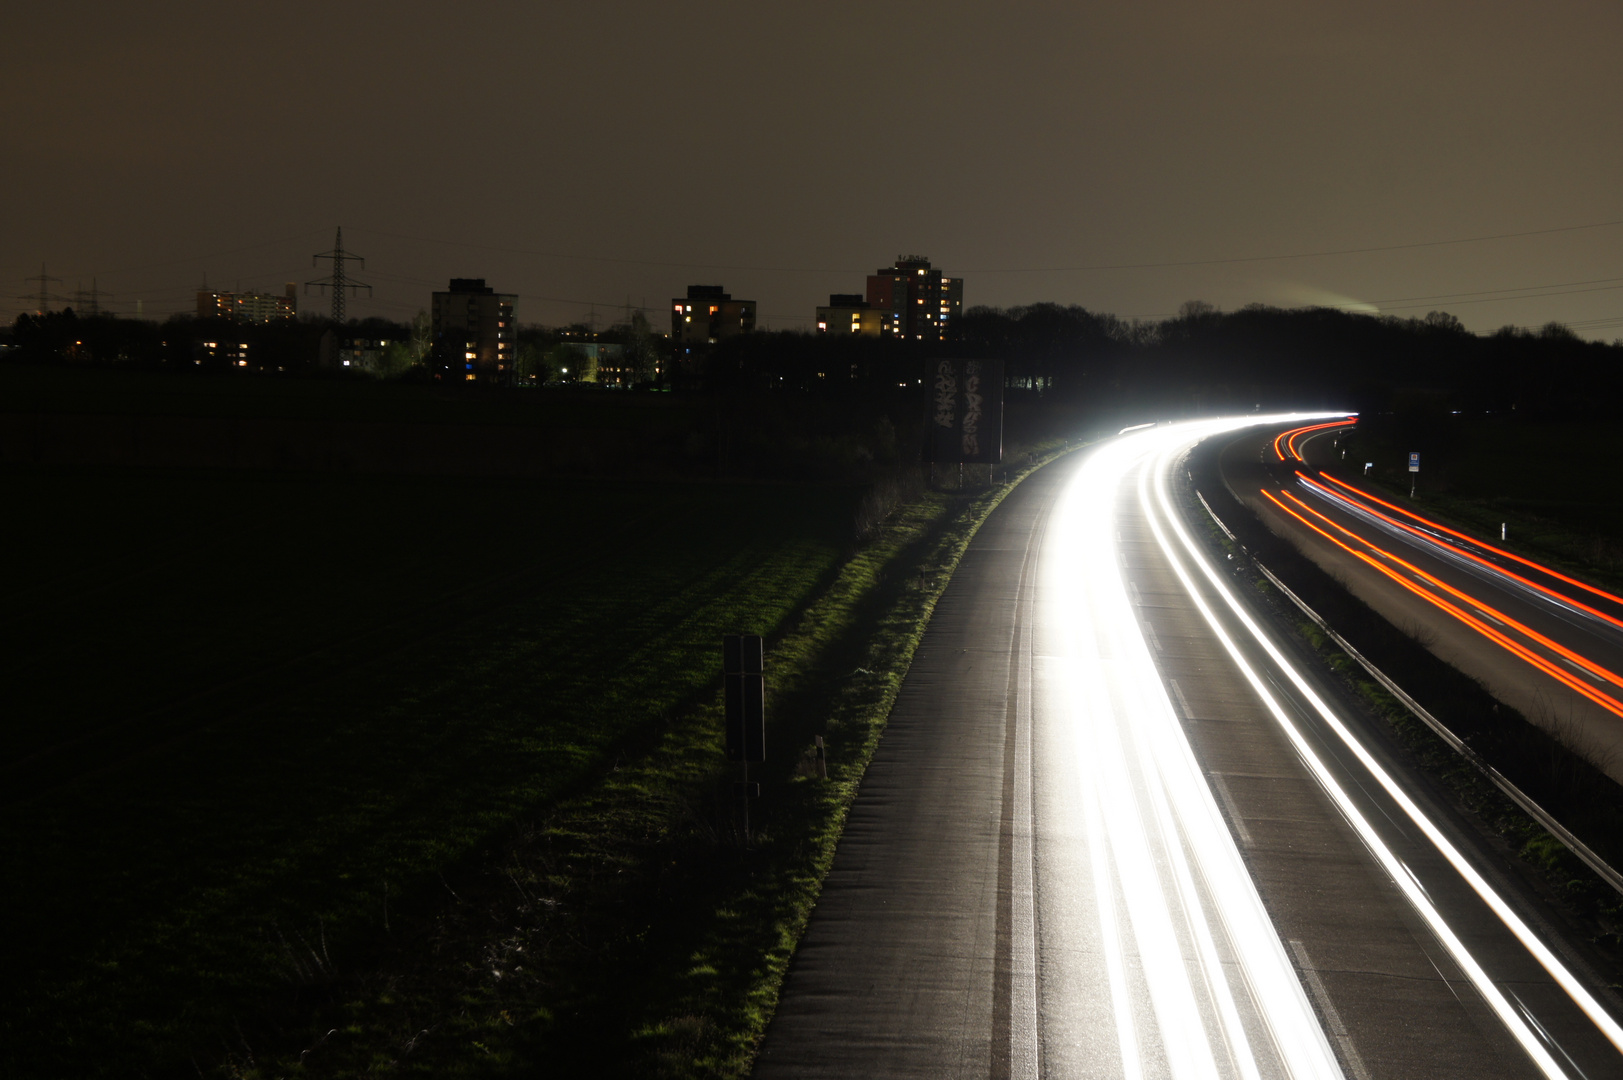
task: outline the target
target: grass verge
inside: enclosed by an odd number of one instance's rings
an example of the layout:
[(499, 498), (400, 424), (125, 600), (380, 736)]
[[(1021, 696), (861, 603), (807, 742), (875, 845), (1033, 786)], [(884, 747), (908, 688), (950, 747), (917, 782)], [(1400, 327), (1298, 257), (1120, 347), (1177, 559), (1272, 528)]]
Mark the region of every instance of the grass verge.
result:
[[(975, 531), (1013, 484), (978, 492), (930, 492), (891, 513), (794, 622), (768, 639), (770, 761), (750, 771), (762, 784), (746, 847), (730, 791), (737, 772), (722, 759), (719, 690), (668, 720), (648, 742), (608, 762), (588, 789), (496, 837), (447, 880), (436, 898), (392, 913), (380, 953), (364, 970), (305, 988), (303, 1041), (289, 1039), (289, 1026), (258, 1047), (244, 1038), (211, 1061), (216, 1073), (245, 1077), (399, 1075), (494, 1076), (538, 1070), (562, 1075), (731, 1078), (746, 1074), (831, 860), (851, 802), (935, 602)], [(828, 778), (817, 776), (813, 743), (819, 734), (827, 741)]]

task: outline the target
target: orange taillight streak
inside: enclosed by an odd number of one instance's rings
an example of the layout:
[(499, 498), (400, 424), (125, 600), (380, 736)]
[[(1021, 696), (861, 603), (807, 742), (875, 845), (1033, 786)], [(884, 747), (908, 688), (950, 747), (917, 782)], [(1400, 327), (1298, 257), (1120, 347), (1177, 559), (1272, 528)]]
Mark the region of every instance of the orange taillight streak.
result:
[(1311, 514), (1385, 558), (1409, 571), (1433, 586), (1469, 604), (1488, 616), (1506, 624), (1525, 636), (1606, 681), (1623, 689), (1623, 677), (1573, 651), (1490, 605), (1452, 586), (1341, 525), (1288, 492), (1281, 492), (1303, 510)]
[[(1364, 511), (1403, 530), (1443, 547), (1539, 592), (1573, 606), (1622, 630), (1623, 620), (1592, 607), (1572, 597), (1535, 582), (1459, 547), (1429, 536), (1412, 526), (1366, 506), (1360, 506)], [(1496, 548), (1367, 494), (1326, 474), (1320, 474), (1356, 495), (1409, 516), (1443, 532), (1479, 547), (1496, 553), (1619, 604), (1623, 604), (1623, 599), (1547, 568), (1530, 560)], [(1305, 483), (1331, 495), (1337, 494), (1298, 471), (1297, 476)]]
[(1286, 445), (1292, 456), (1299, 461), (1304, 461), (1296, 445), (1297, 438), (1311, 432), (1348, 426), (1356, 421), (1350, 418), (1347, 420), (1310, 426), (1297, 429), (1289, 434)]
[(1418, 587), (1365, 553), (1356, 550), (1306, 519), (1263, 489), (1262, 494), (1280, 509), (1352, 556), (1367, 564), (1417, 596), (1446, 612), (1513, 654), (1616, 715), (1623, 718), (1623, 706), (1592, 688), (1553, 663), (1504, 635), (1461, 608), (1436, 595)]
[[(1350, 426), (1356, 423), (1356, 418), (1349, 418), (1345, 420), (1306, 426), (1283, 431), (1274, 439), (1273, 446), (1278, 460), (1282, 461), (1286, 460), (1285, 450), (1289, 449), (1290, 456), (1299, 461), (1303, 460), (1295, 445), (1295, 439), (1301, 435), (1320, 430)], [(1280, 448), (1283, 441), (1284, 449)]]

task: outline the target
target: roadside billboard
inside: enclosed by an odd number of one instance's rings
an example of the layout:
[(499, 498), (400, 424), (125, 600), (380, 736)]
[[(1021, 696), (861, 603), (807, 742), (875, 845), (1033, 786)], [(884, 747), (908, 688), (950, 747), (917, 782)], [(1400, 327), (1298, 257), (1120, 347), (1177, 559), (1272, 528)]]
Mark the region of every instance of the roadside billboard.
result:
[(925, 461), (938, 463), (1001, 463), (1003, 426), (1003, 364), (1001, 360), (963, 359), (938, 359), (929, 362), (925, 385), (927, 404), (927, 431)]

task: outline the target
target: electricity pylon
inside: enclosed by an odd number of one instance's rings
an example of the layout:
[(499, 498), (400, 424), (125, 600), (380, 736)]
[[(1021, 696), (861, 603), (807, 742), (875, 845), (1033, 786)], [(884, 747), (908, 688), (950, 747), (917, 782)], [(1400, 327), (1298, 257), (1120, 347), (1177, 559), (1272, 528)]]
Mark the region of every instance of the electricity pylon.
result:
[(46, 274), (45, 265), (42, 261), (41, 274), (24, 278), (25, 282), (38, 282), (38, 289), (36, 293), (20, 296), (19, 299), (37, 301), (36, 314), (43, 316), (52, 301), (59, 301), (63, 298), (49, 291), (48, 286), (50, 282), (61, 282), (60, 278), (53, 277)]
[(364, 258), (344, 251), (342, 244), (342, 229), (338, 227), (333, 250), (313, 256), (313, 266), (318, 265), (321, 258), (332, 259), (332, 272), (327, 278), (306, 282), (306, 293), (311, 286), (331, 290), (331, 316), (335, 323), (342, 324), (345, 320), (345, 304), (346, 290), (366, 288), (370, 297), (373, 288), (368, 284), (349, 279), (345, 262), (358, 262), (364, 269)]

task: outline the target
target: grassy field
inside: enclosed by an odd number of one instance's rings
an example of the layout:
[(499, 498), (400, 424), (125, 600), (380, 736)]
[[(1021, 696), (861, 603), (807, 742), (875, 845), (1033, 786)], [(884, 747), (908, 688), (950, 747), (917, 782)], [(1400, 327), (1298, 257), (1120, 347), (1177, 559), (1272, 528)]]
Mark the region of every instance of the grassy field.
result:
[[(9, 867), (0, 899), (10, 924), (0, 1002), (0, 1074), (23, 1076), (501, 1075), (547, 1063), (561, 1075), (735, 1077), (747, 1067), (919, 633), (963, 546), (1006, 489), (924, 494), (856, 542), (865, 489), (838, 485), (583, 483), (362, 476), (9, 468), (0, 477), (14, 527), (0, 543), (9, 565), (2, 644), (12, 664), (0, 708)], [(720, 751), (716, 638), (738, 630), (768, 634), (773, 750), (746, 846)], [(829, 780), (813, 778), (812, 736), (829, 741)]]
[(11, 933), (5, 938), (0, 1073), (10, 1076), (160, 1075), (240, 1054), (237, 1039), (294, 1030), (343, 977), (386, 947), (391, 910), (408, 919), (523, 813), (562, 801), (658, 740), (661, 724), (712, 692), (719, 635), (736, 630), (773, 633), (826, 586), (849, 549), (857, 490), (837, 487), (699, 484), (662, 486), (185, 473), (81, 473), (12, 468), (0, 475), (9, 526), (0, 547), (7, 566), (3, 645), (8, 662), (0, 727), (11, 749), (4, 770), (6, 872), (0, 898)]
[(185, 373), (0, 363), (0, 400), (8, 413), (75, 413), (113, 416), (178, 417), (518, 426), (557, 425), (593, 429), (686, 426), (702, 407), (694, 398), (668, 394), (592, 391), (459, 392), (430, 385), (382, 382), (364, 377), (338, 378), (276, 377), (226, 371)]

